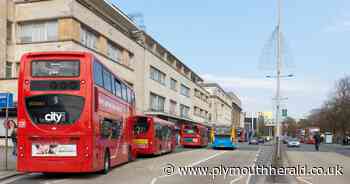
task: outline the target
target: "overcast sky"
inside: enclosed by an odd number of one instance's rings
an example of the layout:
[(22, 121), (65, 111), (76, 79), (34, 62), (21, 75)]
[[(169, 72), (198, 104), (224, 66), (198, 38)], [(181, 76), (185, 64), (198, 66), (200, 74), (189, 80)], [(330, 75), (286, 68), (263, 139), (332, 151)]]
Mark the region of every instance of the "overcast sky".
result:
[[(276, 0), (179, 0), (175, 1), (155, 0), (110, 0), (127, 14), (142, 13), (147, 32), (206, 80), (218, 82), (224, 89), (235, 92), (242, 100), (244, 111), (273, 111), (273, 98), (275, 91), (275, 81), (271, 79), (266, 79), (265, 76), (273, 72), (270, 67), (262, 67), (273, 63), (273, 54), (266, 53), (269, 49), (273, 50), (274, 46), (271, 42), (272, 35), (277, 21)], [(282, 81), (282, 95), (289, 98), (283, 104), (289, 111), (289, 115), (299, 118), (307, 115), (311, 109), (319, 107), (332, 92), (336, 80), (350, 73), (349, 51), (350, 35), (350, 0), (284, 0), (283, 7), (282, 28), (284, 36), (285, 65), (284, 74), (294, 73), (296, 77), (292, 79), (286, 79)]]

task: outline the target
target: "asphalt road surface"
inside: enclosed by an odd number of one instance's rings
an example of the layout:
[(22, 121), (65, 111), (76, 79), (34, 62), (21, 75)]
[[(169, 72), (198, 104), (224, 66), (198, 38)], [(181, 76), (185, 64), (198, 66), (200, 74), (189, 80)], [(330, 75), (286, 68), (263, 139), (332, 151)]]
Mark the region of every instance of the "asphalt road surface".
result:
[(142, 158), (130, 163), (115, 167), (106, 175), (96, 174), (92, 173), (88, 174), (65, 174), (48, 176), (38, 173), (29, 174), (8, 179), (0, 182), (0, 184), (74, 184), (138, 184), (151, 184), (190, 183), (196, 184), (213, 183), (225, 183), (229, 184), (242, 183), (246, 183), (250, 181), (252, 177), (239, 175), (231, 175), (225, 176), (218, 173), (215, 177), (208, 174), (206, 176), (200, 175), (189, 175), (185, 176), (176, 171), (170, 175), (165, 175), (164, 168), (170, 164), (176, 168), (183, 166), (202, 167), (206, 167), (210, 172), (212, 168), (227, 167), (239, 167), (250, 166), (255, 163), (258, 151), (261, 150), (262, 146), (242, 144), (239, 149), (233, 150), (215, 150), (208, 148), (193, 149), (181, 148), (174, 153), (162, 155), (162, 156), (146, 158)]

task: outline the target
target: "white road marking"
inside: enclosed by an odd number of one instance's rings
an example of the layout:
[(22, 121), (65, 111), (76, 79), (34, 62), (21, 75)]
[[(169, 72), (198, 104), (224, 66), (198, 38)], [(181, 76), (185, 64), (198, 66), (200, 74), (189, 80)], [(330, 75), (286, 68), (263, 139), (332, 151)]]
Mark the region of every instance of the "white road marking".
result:
[(44, 184), (56, 184), (61, 183), (69, 180), (67, 179), (57, 179), (59, 180), (45, 181), (39, 183)]
[[(303, 182), (308, 184), (312, 184), (312, 182), (311, 182), (305, 179), (307, 178), (303, 177), (296, 177), (297, 179)], [(306, 177), (309, 178), (310, 180), (310, 177)]]
[(21, 179), (28, 176), (29, 175), (35, 175), (33, 174), (26, 174), (22, 175), (13, 177), (10, 178), (0, 182), (0, 184), (8, 184), (20, 179)]
[(243, 180), (243, 175), (241, 175), (237, 178), (233, 179), (230, 183), (231, 184), (233, 184), (241, 180), (242, 178)]
[[(260, 153), (262, 150), (260, 145), (259, 148), (255, 158), (251, 167), (254, 167), (256, 163)], [(252, 176), (250, 173), (248, 176), (248, 179), (246, 180), (246, 184), (249, 184)]]
[(192, 167), (204, 162), (205, 162), (211, 159), (227, 152), (228, 151), (223, 151), (221, 152), (220, 152), (204, 159), (200, 160), (189, 165), (188, 166), (188, 167)]
[[(204, 159), (197, 161), (188, 165), (187, 167), (192, 167), (204, 162), (205, 162), (222, 154), (227, 153), (227, 151), (224, 151), (217, 153)], [(157, 181), (159, 179), (175, 175), (176, 173), (177, 175), (177, 170), (174, 174), (170, 175), (163, 175), (155, 177), (151, 180), (150, 184), (155, 184)]]

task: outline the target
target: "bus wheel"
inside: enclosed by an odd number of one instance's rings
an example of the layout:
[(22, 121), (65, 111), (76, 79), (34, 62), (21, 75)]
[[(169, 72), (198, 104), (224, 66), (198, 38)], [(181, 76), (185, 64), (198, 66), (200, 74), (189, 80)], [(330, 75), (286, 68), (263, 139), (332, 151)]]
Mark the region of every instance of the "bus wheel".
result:
[(103, 174), (107, 174), (109, 172), (110, 168), (110, 159), (109, 152), (107, 151), (105, 152), (104, 161), (104, 167), (102, 172)]

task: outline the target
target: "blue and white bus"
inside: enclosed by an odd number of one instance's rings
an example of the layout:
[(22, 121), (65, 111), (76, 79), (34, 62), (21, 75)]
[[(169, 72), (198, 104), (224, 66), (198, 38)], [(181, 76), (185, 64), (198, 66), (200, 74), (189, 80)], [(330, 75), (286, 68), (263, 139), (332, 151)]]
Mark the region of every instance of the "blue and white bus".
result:
[(221, 148), (226, 149), (234, 149), (238, 148), (235, 132), (236, 132), (235, 129), (229, 126), (214, 126), (212, 132), (213, 137), (212, 144), (212, 148), (215, 149)]

